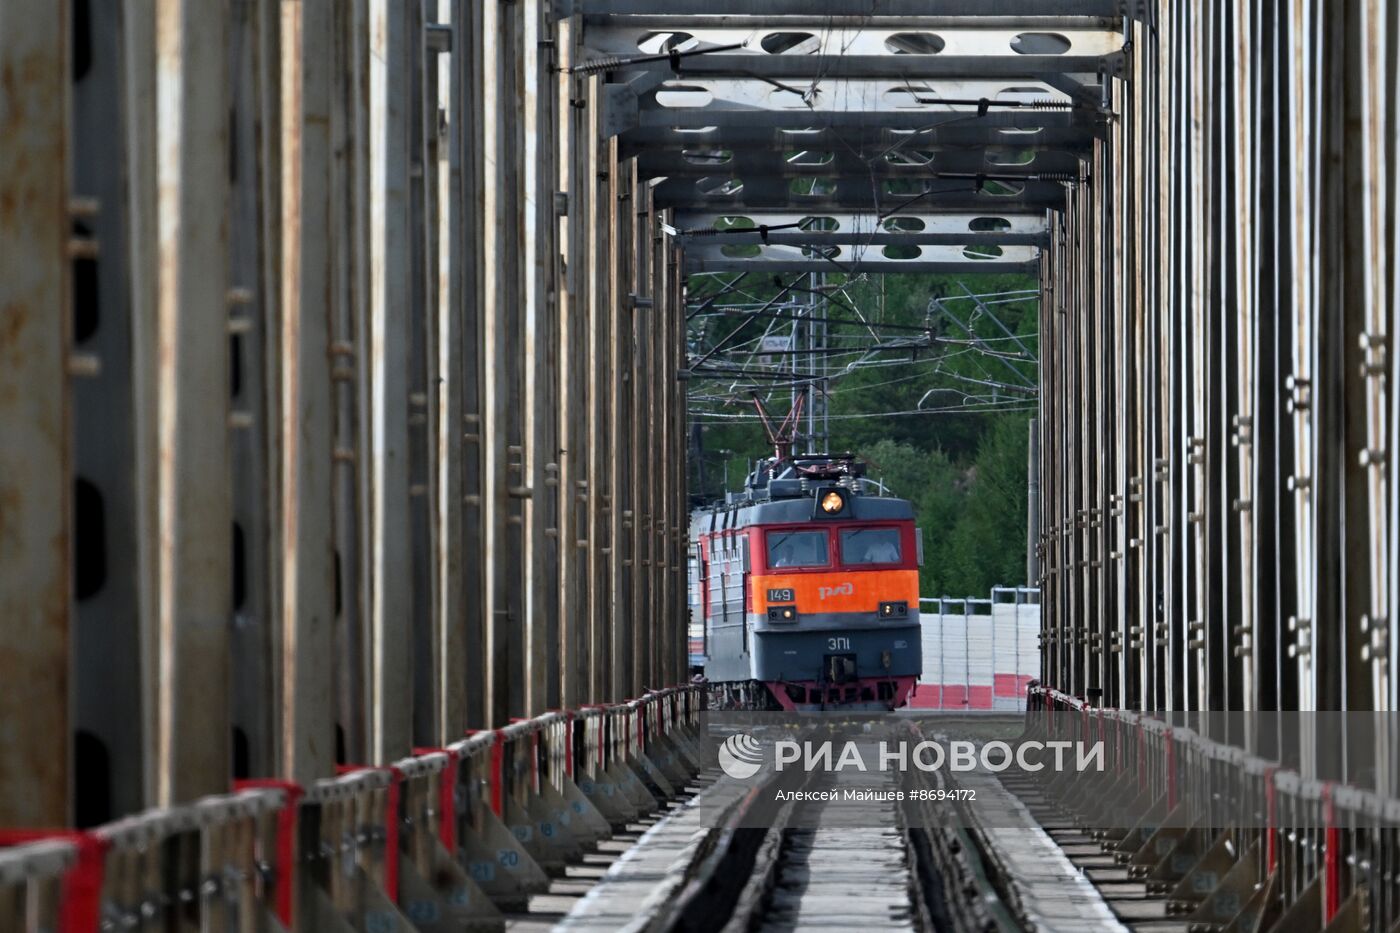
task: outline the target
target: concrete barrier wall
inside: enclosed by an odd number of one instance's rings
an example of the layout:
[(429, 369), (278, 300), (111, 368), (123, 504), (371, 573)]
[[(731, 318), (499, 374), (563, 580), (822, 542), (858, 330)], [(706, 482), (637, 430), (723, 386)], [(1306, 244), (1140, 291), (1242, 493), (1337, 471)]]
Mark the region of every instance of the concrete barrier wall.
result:
[(1040, 610), (1037, 590), (1024, 588), (996, 588), (991, 598), (921, 598), (921, 628), (924, 671), (909, 704), (915, 709), (1025, 709), (1027, 686), (1040, 672)]

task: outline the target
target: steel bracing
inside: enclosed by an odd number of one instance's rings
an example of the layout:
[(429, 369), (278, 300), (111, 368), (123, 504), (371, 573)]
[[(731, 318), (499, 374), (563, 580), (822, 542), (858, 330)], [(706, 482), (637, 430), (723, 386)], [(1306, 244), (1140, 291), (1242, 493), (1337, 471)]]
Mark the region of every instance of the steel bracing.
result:
[[(1128, 711), (1397, 711), (1397, 429), (1397, 11), (1385, 0), (487, 0), (3, 1), (0, 25), (0, 828), (110, 825), (65, 851), (0, 858), (0, 911), (111, 846), (108, 899), (152, 903), (141, 879), (208, 869), (255, 877), (248, 843), (286, 812), (314, 814), (315, 843), (335, 849), (337, 821), (372, 811), (374, 825), (338, 857), (368, 901), (296, 863), (279, 867), (343, 926), (422, 882), (442, 846), (451, 865), (506, 833), (609, 775), (641, 811), (701, 766), (690, 740), (700, 695), (686, 681), (687, 455), (693, 425), (723, 414), (686, 408), (739, 390), (805, 397), (807, 446), (830, 437), (829, 388), (843, 371), (943, 345), (983, 354), (988, 378), (958, 375), (973, 406), (1038, 410), (1029, 565), (1041, 590), (1043, 671), (1032, 705), (1137, 732), (1141, 787), (1176, 805), (1177, 774), (1250, 773), (1248, 800), (1287, 791), (1334, 823), (1333, 788), (1371, 794), (1347, 813), (1394, 807), (1398, 729), (1382, 729), (1367, 763), (1351, 760), (1336, 734), (1231, 728), (1176, 734)], [(1010, 331), (993, 347), (965, 322), (1003, 299), (967, 291), (930, 302), (927, 327), (878, 329), (842, 289), (863, 276), (908, 273), (1038, 275), (1039, 359)], [(1331, 922), (1380, 889), (1397, 903), (1385, 845), (1361, 835), (1288, 837), (1279, 906)], [(1212, 821), (1191, 831), (1253, 852), (1266, 837)], [(481, 838), (437, 831), (455, 790)], [(284, 926), (323, 930), (330, 916), (277, 903)], [(716, 276), (718, 297), (687, 303), (688, 278)], [(544, 866), (565, 857), (537, 838), (527, 854)], [(218, 798), (240, 779), (283, 782)]]

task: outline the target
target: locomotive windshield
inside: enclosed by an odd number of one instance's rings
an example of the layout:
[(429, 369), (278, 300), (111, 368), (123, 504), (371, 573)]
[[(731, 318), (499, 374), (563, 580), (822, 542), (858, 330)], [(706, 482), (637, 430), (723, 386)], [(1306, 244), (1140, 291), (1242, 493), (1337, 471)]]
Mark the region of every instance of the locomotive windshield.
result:
[(846, 565), (897, 563), (902, 559), (899, 530), (892, 528), (864, 528), (841, 531), (841, 562)]
[(798, 531), (770, 532), (767, 536), (768, 566), (774, 568), (824, 566), (828, 563), (828, 536), (825, 530), (800, 530)]

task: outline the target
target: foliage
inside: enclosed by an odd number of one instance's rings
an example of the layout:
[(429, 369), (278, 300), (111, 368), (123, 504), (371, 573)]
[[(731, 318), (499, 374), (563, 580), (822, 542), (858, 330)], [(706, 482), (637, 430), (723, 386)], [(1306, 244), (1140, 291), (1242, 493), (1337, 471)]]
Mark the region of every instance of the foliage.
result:
[[(920, 590), (926, 595), (985, 595), (992, 585), (1022, 583), (1025, 577), (1027, 457), (1027, 420), (1034, 414), (1038, 323), (1034, 295), (983, 306), (968, 296), (1032, 290), (1036, 281), (1024, 275), (945, 276), (904, 274), (845, 278), (834, 273), (825, 277), (826, 286), (843, 286), (813, 312), (827, 318), (827, 346), (834, 348), (819, 373), (831, 377), (829, 450), (857, 452), (870, 463), (870, 476), (913, 503), (926, 543)], [(716, 377), (690, 382), (690, 407), (699, 424), (692, 450), (692, 488), (698, 502), (720, 496), (727, 461), (729, 488), (738, 489), (752, 462), (771, 453), (760, 425), (752, 417), (751, 386), (768, 396), (768, 406), (779, 418), (788, 408), (792, 392), (780, 372), (768, 380)], [(763, 333), (783, 333), (790, 323), (759, 315), (750, 322), (743, 312), (705, 313), (729, 300), (726, 295), (696, 315), (689, 337), (691, 361), (718, 347), (706, 363), (753, 373), (752, 348)], [(743, 283), (750, 307), (772, 298), (794, 277)], [(692, 280), (689, 298), (692, 310), (724, 284), (711, 277)]]

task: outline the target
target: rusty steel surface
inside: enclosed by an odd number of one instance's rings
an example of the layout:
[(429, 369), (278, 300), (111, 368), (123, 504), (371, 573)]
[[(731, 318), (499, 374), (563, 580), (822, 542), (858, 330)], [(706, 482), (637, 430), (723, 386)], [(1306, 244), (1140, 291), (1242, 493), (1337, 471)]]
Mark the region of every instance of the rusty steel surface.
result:
[(228, 309), (226, 197), (227, 189), (227, 129), (224, 80), (227, 20), (222, 14), (204, 18), (194, 2), (161, 0), (155, 7), (155, 98), (156, 148), (156, 240), (155, 307), (157, 435), (160, 454), (156, 470), (158, 522), (158, 670), (154, 676), (157, 698), (155, 799), (165, 806), (225, 789), (230, 768), (228, 680), (228, 613), (232, 595), (231, 498), (229, 487)]
[[(1112, 84), (1112, 126), (1089, 172), (1098, 182), (1072, 201), (1041, 268), (1044, 424), (1055, 428), (1042, 439), (1041, 582), (1045, 589), (1047, 684), (1108, 706), (1156, 709), (1396, 709), (1393, 680), (1394, 523), (1390, 336), (1395, 327), (1393, 211), (1395, 53), (1385, 4), (1300, 2), (1278, 8), (1244, 3), (1157, 4), (1125, 28), (1130, 50), (1123, 80)], [(1328, 735), (1301, 736), (1301, 758), (1315, 774), (1391, 785), (1388, 773), (1356, 772), (1332, 751)], [(1075, 384), (1084, 377), (1095, 379), (1097, 416), (1082, 418)], [(1281, 736), (1230, 736), (1250, 748), (1271, 746)]]
[[(828, 0), (815, 4), (524, 0), (520, 3), (136, 0), (117, 6), (8, 0), (0, 15), (0, 826), (95, 822), (227, 791), (234, 778), (288, 778), (315, 787), (341, 765), (380, 765), (549, 709), (619, 701), (686, 678), (687, 376), (709, 359), (685, 319), (690, 274), (1039, 271), (1040, 317), (1038, 395), (1035, 559), (1042, 595), (1044, 696), (1090, 708), (1397, 711), (1397, 358), (1396, 11), (1383, 0), (955, 3), (932, 15), (915, 4)], [(1383, 737), (1378, 769), (1347, 759), (1333, 735), (1245, 731), (1208, 737), (1267, 759), (1287, 750), (1302, 779), (1396, 793), (1395, 736)], [(1323, 904), (1344, 920), (1370, 856), (1349, 848)], [(818, 330), (793, 323), (793, 357), (817, 358)], [(265, 827), (241, 824), (206, 840), (231, 850)], [(220, 859), (182, 850), (167, 867), (184, 876)], [(394, 860), (367, 853), (360, 870), (383, 884)], [(1306, 904), (1316, 878), (1296, 872), (1287, 903)], [(428, 868), (437, 850), (419, 833), (407, 847)], [(727, 222), (728, 217), (786, 228), (775, 238)], [(379, 814), (388, 802), (379, 785), (355, 805)], [(972, 244), (1005, 247), (989, 265)]]
[[(602, 77), (560, 78), (561, 36), (583, 34), (544, 3), (488, 9), (449, 0), (427, 5), (236, 2), (201, 26), (189, 3), (152, 1), (73, 20), (69, 3), (54, 4), (32, 28), (6, 30), (7, 85), (6, 344), (4, 603), (14, 666), (4, 768), (30, 776), (6, 821), (64, 823), (76, 793), (86, 822), (219, 789), (232, 777), (284, 775), (308, 781), (347, 761), (380, 761), (520, 714), (623, 695), (681, 676), (682, 644), (657, 630), (680, 611), (679, 556), (665, 549), (685, 527), (681, 428), (654, 429), (667, 448), (650, 469), (634, 468), (630, 447), (655, 420), (684, 417), (669, 365), (632, 378), (631, 359), (680, 359), (678, 246), (656, 234), (667, 213), (651, 209), (647, 185), (602, 131)], [(83, 294), (81, 334), (69, 334), (70, 263), (95, 264), (100, 288)], [(84, 778), (70, 789), (65, 741), (51, 742), (76, 727)], [(85, 196), (70, 199), (63, 165), (74, 136), (85, 141), (75, 173)], [(633, 347), (634, 295), (647, 296), (645, 347)], [(69, 118), (66, 66), (71, 64), (81, 111)], [(70, 644), (66, 626), (76, 610), (88, 634)], [(75, 480), (86, 505), (78, 517), (68, 504)], [(70, 377), (84, 380), (76, 407), (68, 403)], [(69, 709), (68, 671), (81, 682)], [(69, 424), (83, 441), (73, 461)]]
[(68, 370), (70, 306), (68, 161), (69, 157), (68, 16), (64, 6), (40, 2), (7, 4), (0, 17), (0, 129), (7, 141), (0, 151), (0, 295), (0, 419), (5, 437), (0, 447), (0, 614), (4, 621), (3, 690), (0, 697), (0, 803), (0, 826), (32, 821), (62, 824), (70, 819), (68, 731), (70, 727), (68, 654), (72, 611), (69, 587), (70, 515), (71, 503)]
[(315, 0), (281, 7), (281, 226), (280, 303), (282, 364), (282, 490), (280, 644), (282, 695), (278, 772), (303, 783), (329, 771), (334, 761), (334, 747), (325, 738), (333, 732), (332, 671), (318, 659), (332, 654), (335, 604), (333, 554), (333, 421), (332, 417), (330, 137), (332, 16), (330, 4)]

